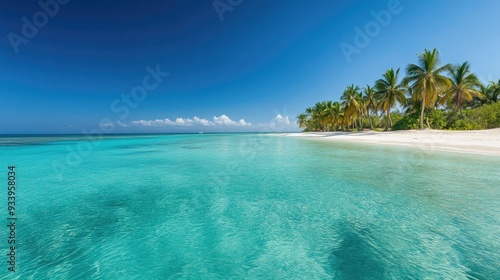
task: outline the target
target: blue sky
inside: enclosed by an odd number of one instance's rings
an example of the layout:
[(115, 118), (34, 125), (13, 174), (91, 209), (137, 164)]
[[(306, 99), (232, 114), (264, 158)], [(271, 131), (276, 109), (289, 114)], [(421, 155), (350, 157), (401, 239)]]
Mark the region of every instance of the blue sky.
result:
[[(318, 0), (272, 1), (227, 0), (207, 1), (182, 0), (174, 1), (114, 1), (42, 0), (53, 13), (44, 20), (44, 9), (35, 1), (3, 1), (0, 5), (0, 95), (0, 133), (81, 133), (95, 129), (117, 133), (134, 132), (259, 131), (296, 131), (295, 116), (319, 100), (338, 100), (345, 87), (352, 83), (362, 86), (373, 83), (388, 67), (403, 68), (416, 61), (416, 54), (426, 49), (438, 48), (445, 63), (460, 63), (467, 60), (483, 82), (500, 79), (500, 1), (419, 1), (415, 0), (345, 1)], [(356, 27), (365, 32), (367, 27), (372, 36), (369, 41), (356, 45)], [(346, 56), (340, 47), (342, 43), (357, 47), (357, 53)], [(36, 34), (30, 34), (23, 17), (33, 24), (34, 15), (38, 25)], [(374, 26), (374, 13), (391, 16)], [(129, 99), (133, 91), (137, 99)], [(158, 72), (155, 79), (151, 72)]]

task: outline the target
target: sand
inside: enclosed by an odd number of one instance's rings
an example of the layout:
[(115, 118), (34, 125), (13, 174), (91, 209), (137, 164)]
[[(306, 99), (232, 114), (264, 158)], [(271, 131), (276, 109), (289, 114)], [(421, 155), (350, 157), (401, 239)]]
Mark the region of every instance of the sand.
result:
[(360, 132), (321, 132), (293, 133), (279, 134), (284, 136), (320, 139), (331, 141), (339, 141), (378, 144), (408, 146), (429, 150), (437, 150), (455, 152), (496, 156), (500, 156), (500, 128), (495, 129), (468, 131), (423, 130), (411, 130), (387, 132), (366, 131)]

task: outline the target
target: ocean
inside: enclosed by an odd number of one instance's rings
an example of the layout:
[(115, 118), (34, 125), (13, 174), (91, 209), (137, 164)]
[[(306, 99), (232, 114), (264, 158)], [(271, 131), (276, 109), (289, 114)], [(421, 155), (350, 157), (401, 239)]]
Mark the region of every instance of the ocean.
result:
[[(15, 166), (15, 216), (15, 272), (8, 271), (9, 228), (4, 225), (0, 231), (1, 275), (21, 279), (404, 279), (498, 279), (500, 275), (500, 157), (452, 153), (413, 148), (339, 142), (266, 134), (168, 134), (164, 135), (117, 135), (92, 140), (77, 136), (0, 137), (1, 179), (7, 186), (9, 166)], [(6, 186), (0, 195), (0, 214), (8, 225), (8, 192)]]

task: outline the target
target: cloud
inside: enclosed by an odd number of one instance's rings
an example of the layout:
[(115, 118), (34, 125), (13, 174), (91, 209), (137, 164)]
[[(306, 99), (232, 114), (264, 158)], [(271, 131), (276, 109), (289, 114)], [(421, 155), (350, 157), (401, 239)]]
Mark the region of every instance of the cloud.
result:
[(227, 116), (224, 114), (219, 117), (214, 116), (213, 119), (214, 123), (219, 125), (234, 126), (251, 126), (251, 123), (247, 123), (244, 119), (241, 119), (237, 122), (232, 120)]
[(160, 126), (175, 125), (176, 123), (168, 119), (162, 119), (164, 120), (158, 119), (154, 120), (143, 120), (133, 121), (132, 120), (131, 125), (150, 126)]
[(262, 123), (258, 125), (261, 127), (265, 127), (263, 128), (269, 129), (274, 132), (279, 132), (283, 131), (296, 130), (298, 129), (298, 125), (294, 122), (291, 122), (288, 116), (284, 116), (280, 114), (278, 114), (268, 123)]
[(275, 117), (275, 121), (278, 123), (282, 123), (286, 125), (289, 125), (290, 123), (289, 117), (288, 116), (284, 117), (280, 114), (279, 114)]
[(218, 117), (214, 116), (212, 122), (206, 119), (200, 118), (196, 116), (192, 118), (177, 118), (173, 121), (167, 118), (166, 119), (142, 120), (132, 121), (130, 125), (143, 126), (189, 126), (226, 126), (251, 126), (251, 123), (246, 122), (243, 118), (238, 121), (234, 121), (230, 119), (227, 115), (224, 114)]
[(183, 118), (178, 118), (175, 120), (175, 124), (182, 126), (187, 125), (189, 125), (193, 123), (193, 120), (189, 119), (184, 120)]
[(198, 123), (204, 126), (208, 126), (213, 125), (213, 123), (205, 119), (201, 119), (195, 116), (193, 119), (195, 123)]
[(214, 116), (211, 120), (202, 118), (195, 116), (192, 118), (177, 118), (173, 120), (167, 118), (163, 119), (147, 120), (142, 120), (132, 121), (129, 126), (160, 127), (186, 127), (199, 128), (203, 127), (217, 129), (230, 128), (238, 130), (242, 129), (245, 131), (252, 128), (260, 127), (262, 131), (278, 132), (287, 131), (298, 131), (300, 130), (295, 121), (291, 121), (287, 115), (278, 114), (267, 123), (261, 123), (255, 126), (243, 119), (237, 121), (233, 120), (225, 114), (218, 116)]

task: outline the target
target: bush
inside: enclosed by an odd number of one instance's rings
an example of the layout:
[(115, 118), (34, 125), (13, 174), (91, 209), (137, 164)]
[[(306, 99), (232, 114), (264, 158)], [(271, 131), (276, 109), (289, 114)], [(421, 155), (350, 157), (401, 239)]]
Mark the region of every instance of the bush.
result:
[[(391, 112), (391, 117), (392, 123), (393, 125), (401, 120), (404, 116), (404, 115), (398, 112), (393, 112), (392, 114)], [(384, 116), (384, 124), (383, 122), (384, 128), (386, 123), (386, 118)]]
[(454, 130), (477, 130), (484, 129), (484, 126), (475, 121), (469, 120), (462, 118), (457, 120), (449, 127), (449, 129)]
[[(384, 112), (378, 119), (378, 120), (374, 122), (374, 127), (383, 128), (385, 128), (387, 122), (387, 118)], [(403, 114), (400, 114), (402, 113), (395, 111), (397, 112), (392, 112), (390, 113), (392, 122), (394, 124), (396, 123), (403, 118)]]
[(463, 115), (458, 117), (458, 119), (451, 124), (450, 129), (457, 130), (471, 130), (488, 129), (500, 127), (500, 101), (492, 104), (484, 105), (480, 107), (472, 109), (467, 109), (462, 112)]
[(395, 122), (393, 121), (392, 131), (393, 130), (399, 130), (418, 129), (419, 127), (419, 113), (413, 113), (401, 117), (400, 119)]
[(449, 115), (448, 113), (443, 110), (432, 109), (432, 110), (427, 111), (425, 116), (429, 118), (429, 122), (432, 129), (445, 129), (447, 125), (447, 119)]
[[(427, 118), (429, 121), (430, 127), (433, 129), (443, 129), (446, 127), (448, 114), (444, 110), (432, 109), (427, 109), (424, 113), (424, 127), (427, 127)], [(392, 130), (398, 130), (419, 129), (420, 112), (415, 112), (410, 114), (402, 116), (397, 122), (393, 122)]]
[[(380, 127), (384, 124), (381, 124), (381, 120), (380, 116), (370, 116), (374, 128)], [(363, 127), (366, 128), (370, 128), (370, 122), (368, 117), (366, 116), (364, 117), (363, 118)]]

